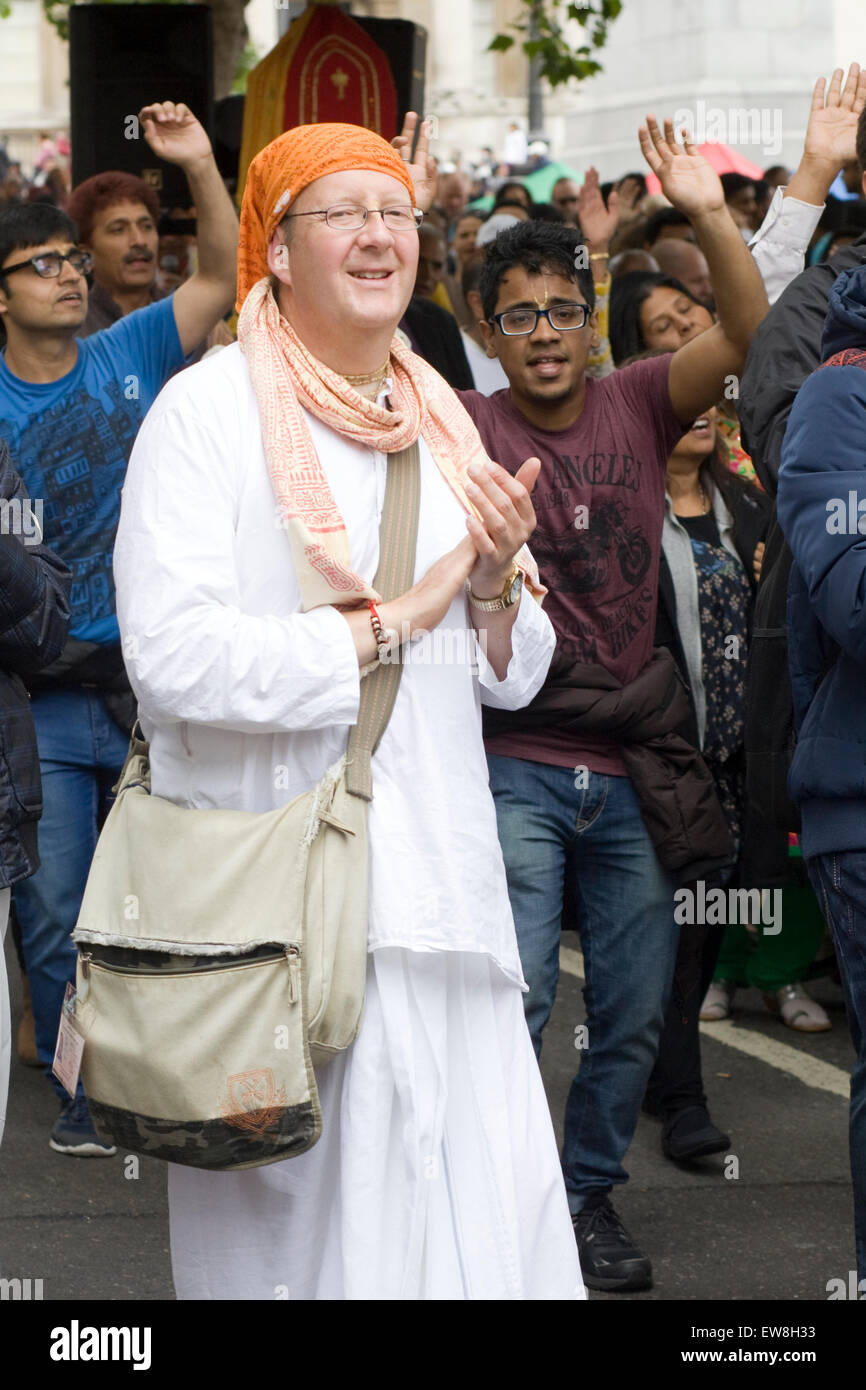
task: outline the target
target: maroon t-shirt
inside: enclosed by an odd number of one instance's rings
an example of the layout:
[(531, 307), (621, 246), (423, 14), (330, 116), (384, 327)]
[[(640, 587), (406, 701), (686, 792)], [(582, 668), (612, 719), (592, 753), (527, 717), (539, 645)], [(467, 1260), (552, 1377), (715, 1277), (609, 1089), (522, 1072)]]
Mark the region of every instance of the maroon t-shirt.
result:
[[(623, 684), (633, 681), (650, 659), (654, 637), (667, 460), (684, 431), (671, 406), (668, 390), (669, 354), (631, 364), (603, 379), (586, 378), (585, 408), (569, 430), (546, 430), (532, 424), (514, 408), (508, 388), (487, 397), (471, 390), (458, 393), (476, 425), (488, 455), (513, 474), (529, 456), (541, 458), (541, 471), (532, 496), (538, 526), (528, 542), (549, 592), (543, 604), (556, 632), (558, 650), (574, 660), (601, 664)], [(608, 737), (576, 736), (553, 727), (545, 730), (512, 730), (486, 739), (487, 751), (565, 767), (585, 766), (595, 772), (626, 775), (617, 743)]]

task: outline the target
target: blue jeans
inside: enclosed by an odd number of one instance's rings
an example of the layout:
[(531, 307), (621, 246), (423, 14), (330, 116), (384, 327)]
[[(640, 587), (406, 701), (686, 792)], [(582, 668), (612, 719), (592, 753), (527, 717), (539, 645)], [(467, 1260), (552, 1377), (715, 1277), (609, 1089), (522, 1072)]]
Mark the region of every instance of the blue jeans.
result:
[(530, 993), (523, 1000), (536, 1056), (540, 1054), (542, 1033), (555, 999), (564, 893), (573, 886), (585, 967), (586, 1044), (566, 1105), (562, 1162), (570, 1208), (576, 1213), (589, 1195), (628, 1181), (622, 1162), (634, 1134), (647, 1081), (652, 1070), (671, 987), (679, 930), (674, 920), (674, 884), (659, 864), (629, 778), (589, 773), (586, 789), (576, 789), (573, 770), (509, 757), (487, 756), (522, 965)]
[(809, 876), (833, 936), (844, 994), (849, 1027), (856, 1054), (851, 1076), (849, 1130), (850, 1159), (853, 1185), (856, 1247), (858, 1279), (866, 1279), (866, 851), (851, 851), (816, 856), (807, 862)]
[(50, 1072), (66, 983), (75, 979), (76, 951), (71, 940), (99, 830), (111, 803), (111, 787), (117, 780), (128, 750), (128, 737), (110, 716), (98, 691), (80, 689), (51, 691), (33, 696), (31, 707), (36, 731), (43, 788), (43, 812), (37, 832), (41, 866), (35, 875), (15, 886), (14, 895), (32, 1001), (38, 1055), (59, 1095), (67, 1095)]

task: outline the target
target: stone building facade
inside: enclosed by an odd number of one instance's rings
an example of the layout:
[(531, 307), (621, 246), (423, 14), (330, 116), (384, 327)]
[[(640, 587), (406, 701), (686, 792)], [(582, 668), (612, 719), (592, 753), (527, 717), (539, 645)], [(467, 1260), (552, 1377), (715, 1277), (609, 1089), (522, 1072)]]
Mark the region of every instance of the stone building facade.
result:
[[(797, 162), (814, 78), (859, 55), (866, 63), (866, 0), (626, 0), (600, 56), (605, 71), (594, 79), (546, 95), (544, 131), (555, 154), (582, 169), (595, 162), (606, 178), (643, 166), (635, 131), (648, 110), (660, 115), (688, 113), (709, 138), (723, 138), (760, 165)], [(459, 151), (471, 160), (488, 144), (499, 154), (510, 121), (527, 126), (528, 61), (518, 47), (503, 55), (486, 51), (491, 37), (523, 10), (518, 0), (352, 0), (352, 13), (411, 19), (428, 31), (426, 114), (437, 119), (436, 153), (445, 161)], [(0, 135), (7, 134), (11, 153), (28, 161), (40, 131), (68, 125), (67, 52), (41, 12), (40, 0), (13, 0), (11, 17), (0, 21)], [(304, 7), (284, 0), (250, 0), (245, 12), (253, 41), (262, 56), (276, 41), (290, 15)], [(575, 43), (583, 31), (572, 25)]]

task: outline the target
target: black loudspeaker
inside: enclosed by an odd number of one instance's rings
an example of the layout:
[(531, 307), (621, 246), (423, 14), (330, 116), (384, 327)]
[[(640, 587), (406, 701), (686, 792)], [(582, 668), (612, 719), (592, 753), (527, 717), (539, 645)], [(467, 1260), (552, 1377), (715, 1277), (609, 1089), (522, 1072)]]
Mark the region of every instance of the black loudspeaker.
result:
[(396, 87), (398, 112), (398, 131), (402, 126), (404, 116), (409, 109), (424, 115), (424, 104), (427, 31), (419, 25), (407, 20), (373, 18), (351, 13), (352, 18), (383, 51), (388, 61)]
[(232, 193), (236, 185), (242, 137), (245, 98), (243, 94), (232, 94), (215, 103), (213, 148), (217, 165), (223, 179), (229, 183)]
[(166, 163), (153, 154), (137, 124), (137, 111), (150, 103), (168, 100), (187, 104), (212, 138), (213, 111), (212, 15), (209, 7), (201, 4), (72, 4), (69, 9), (71, 143), (73, 186), (97, 173), (115, 169), (136, 174), (155, 187), (163, 207), (188, 206), (190, 197), (186, 178), (178, 166)]

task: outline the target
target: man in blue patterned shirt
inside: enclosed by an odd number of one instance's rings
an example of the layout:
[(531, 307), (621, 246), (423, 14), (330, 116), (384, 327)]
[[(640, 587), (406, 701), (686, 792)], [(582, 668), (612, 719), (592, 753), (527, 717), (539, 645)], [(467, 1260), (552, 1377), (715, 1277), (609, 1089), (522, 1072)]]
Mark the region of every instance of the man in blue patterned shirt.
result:
[[(0, 212), (0, 317), (7, 343), (0, 355), (0, 438), (5, 438), (32, 497), (42, 502), (45, 539), (72, 570), (70, 638), (60, 659), (30, 685), (45, 796), (40, 835), (42, 866), (14, 895), (32, 997), (39, 1059), (50, 1067), (66, 982), (74, 976), (75, 953), (70, 940), (101, 821), (125, 756), (131, 707), (116, 619), (112, 559), (125, 468), (140, 423), (161, 388), (230, 307), (235, 295), (237, 220), (203, 128), (186, 107), (167, 101), (143, 108), (138, 117), (147, 143), (159, 157), (183, 167), (198, 214), (198, 271), (170, 297), (129, 314), (104, 331), (81, 340), (75, 336), (87, 313), (89, 257), (78, 246), (75, 226), (64, 213), (49, 205), (14, 206)], [(49, 1143), (56, 1151), (82, 1156), (112, 1153), (94, 1133), (81, 1087), (76, 1099), (65, 1102)]]

